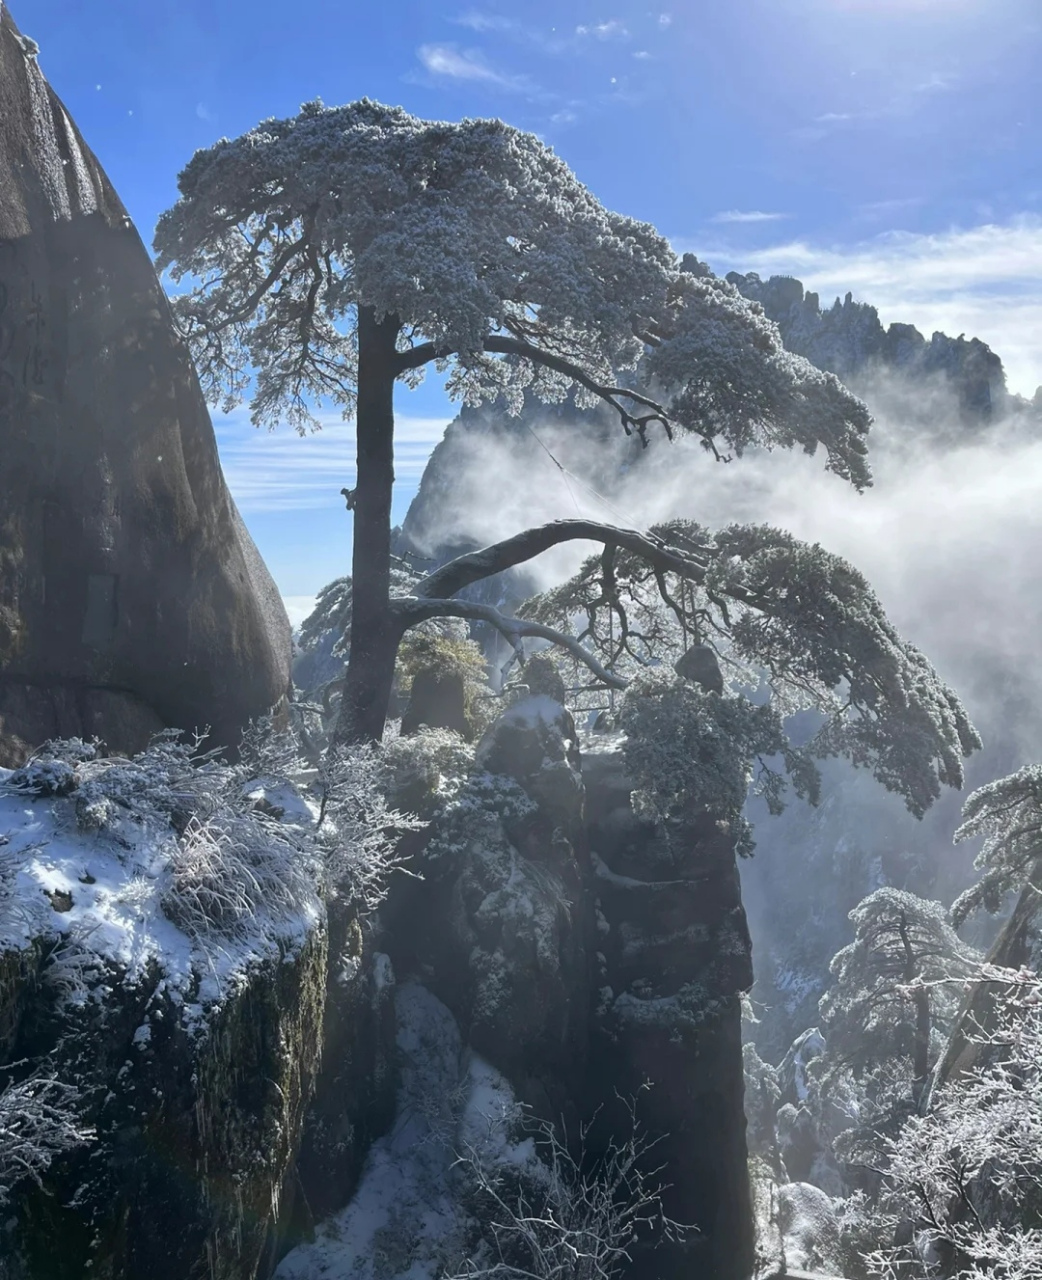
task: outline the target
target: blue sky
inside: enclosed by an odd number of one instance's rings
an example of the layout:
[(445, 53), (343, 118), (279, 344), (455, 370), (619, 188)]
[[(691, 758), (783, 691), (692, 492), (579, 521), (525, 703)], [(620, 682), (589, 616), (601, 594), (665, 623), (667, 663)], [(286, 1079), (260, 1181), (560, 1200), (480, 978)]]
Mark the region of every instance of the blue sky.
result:
[[(717, 0), (646, 6), (632, 3), (359, 3), (305, 0), (289, 5), (263, 0), (22, 0), (11, 6), (16, 22), (41, 45), (40, 63), (110, 175), (147, 243), (158, 215), (176, 196), (176, 174), (194, 150), (318, 96), (331, 104), (369, 95), (431, 118), (495, 114), (545, 137), (607, 205), (656, 224), (681, 249), (693, 249), (717, 268), (794, 273), (827, 296), (850, 289), (893, 319), (982, 336), (1004, 357), (1012, 388), (1030, 395), (1042, 377), (1042, 3), (1032, 0)], [(312, 440), (256, 434), (242, 415), (216, 422), (228, 480), (286, 597), (307, 597), (346, 566), (351, 530), (338, 490), (352, 479), (349, 428), (334, 423)], [(453, 411), (435, 383), (400, 397), (402, 447), (397, 510), (403, 514), (427, 453)]]

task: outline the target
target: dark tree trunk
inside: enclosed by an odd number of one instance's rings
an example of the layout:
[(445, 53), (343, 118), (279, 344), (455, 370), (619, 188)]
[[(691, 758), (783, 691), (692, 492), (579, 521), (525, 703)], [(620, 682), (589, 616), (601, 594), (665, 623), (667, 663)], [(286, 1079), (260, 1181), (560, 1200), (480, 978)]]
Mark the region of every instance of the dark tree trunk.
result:
[[(929, 993), (926, 988), (920, 987), (914, 991), (915, 1023), (913, 1046), (913, 1077), (912, 1088), (913, 1098), (917, 1105), (925, 1087), (929, 1070), (929, 1056), (931, 1025), (931, 1011)], [(919, 976), (917, 960), (910, 939), (907, 917), (902, 913), (898, 925), (905, 959), (903, 978), (905, 982), (911, 984)]]
[(395, 345), (401, 322), (393, 315), (378, 321), (372, 308), (360, 308), (358, 326), (358, 392), (356, 421), (357, 475), (354, 499), (353, 590), (350, 650), (343, 701), (335, 732), (335, 742), (377, 741), (382, 737), (402, 627), (390, 610), (391, 505), (394, 476), (394, 432), (393, 395), (395, 376)]
[(929, 992), (924, 988), (919, 988), (915, 994), (916, 1023), (915, 1032), (913, 1069), (914, 1073), (913, 1088), (913, 1097), (917, 1105), (925, 1088), (929, 1072), (929, 1056), (931, 1025), (931, 1013)]

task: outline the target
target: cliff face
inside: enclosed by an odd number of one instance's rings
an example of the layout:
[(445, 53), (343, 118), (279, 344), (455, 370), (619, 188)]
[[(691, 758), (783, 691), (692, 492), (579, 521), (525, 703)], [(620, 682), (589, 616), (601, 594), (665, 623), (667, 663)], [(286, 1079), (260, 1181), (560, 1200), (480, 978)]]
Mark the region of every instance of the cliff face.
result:
[(751, 1218), (742, 1073), (741, 994), (752, 986), (752, 949), (742, 904), (732, 837), (708, 814), (664, 838), (664, 832), (632, 813), (630, 787), (618, 745), (596, 743), (584, 759), (593, 898), (599, 927), (599, 991), (590, 1058), (590, 1095), (601, 1100), (606, 1126), (618, 1122), (618, 1094), (641, 1096), (640, 1112), (652, 1133), (665, 1135), (654, 1155), (667, 1169), (664, 1208), (675, 1221), (696, 1224), (699, 1230), (685, 1244), (636, 1254), (633, 1275), (657, 1279), (703, 1277), (719, 1280), (744, 1280), (752, 1268)]
[[(327, 949), (326, 916), (310, 883), (289, 873), (247, 910), (239, 900), (251, 878), (259, 885), (282, 837), (277, 827), (239, 826), (247, 860), (236, 869), (221, 861), (231, 842), (189, 822), (184, 810), (203, 775), (179, 771), (173, 792), (164, 790), (162, 750), (139, 762), (93, 761), (89, 777), (71, 750), (24, 776), (0, 770), (0, 1062), (7, 1093), (0, 1087), (0, 1276), (5, 1280), (77, 1280), (87, 1274), (118, 1280), (179, 1280), (196, 1275), (215, 1280), (248, 1280), (267, 1273), (292, 1222), (296, 1158), (321, 1054)], [(49, 1080), (57, 1102), (48, 1115), (24, 1105), (11, 1118), (19, 1088), (46, 1091)], [(72, 1144), (55, 1141), (72, 1126), (81, 1136)]]
[[(517, 702), (488, 731), (476, 750), (475, 773), (413, 865), (424, 879), (400, 881), (383, 910), (381, 936), (406, 1002), (399, 1014), (399, 1044), (409, 1046), (417, 986), (445, 1012), (436, 1018), (451, 1029), (436, 1040), (457, 1065), (433, 1102), (399, 1097), (400, 1126), (417, 1110), (455, 1128), (475, 1106), (475, 1072), (492, 1071), (512, 1099), (574, 1139), (589, 1124), (580, 1160), (588, 1172), (630, 1128), (629, 1100), (634, 1100), (636, 1121), (656, 1144), (644, 1159), (648, 1173), (660, 1168), (665, 1214), (691, 1228), (681, 1242), (648, 1236), (635, 1251), (627, 1273), (638, 1280), (743, 1280), (751, 1273), (753, 1242), (743, 1106), (740, 994), (751, 985), (751, 950), (739, 893), (732, 840), (709, 817), (669, 835), (634, 815), (618, 739), (578, 739), (569, 712), (545, 694)], [(395, 1147), (411, 1197), (396, 1250), (384, 1263), (367, 1256), (364, 1273), (373, 1280), (394, 1280), (447, 1256), (451, 1231), (465, 1232), (466, 1197), (425, 1164), (422, 1169)], [(367, 1250), (364, 1213), (393, 1153), (381, 1142), (368, 1163), (355, 1201), (321, 1230), (315, 1243), (290, 1253), (278, 1274), (289, 1279), (345, 1264), (351, 1250)], [(427, 1161), (430, 1138), (417, 1135), (418, 1160)]]
[(0, 524), (0, 764), (14, 764), (46, 738), (98, 735), (120, 751), (137, 751), (163, 725), (212, 727), (215, 742), (236, 746), (242, 725), (280, 701), (289, 685), (290, 636), (282, 604), (224, 484), (208, 412), (149, 259), (116, 193), (38, 67), (33, 46), (20, 36), (5, 4), (0, 15)]

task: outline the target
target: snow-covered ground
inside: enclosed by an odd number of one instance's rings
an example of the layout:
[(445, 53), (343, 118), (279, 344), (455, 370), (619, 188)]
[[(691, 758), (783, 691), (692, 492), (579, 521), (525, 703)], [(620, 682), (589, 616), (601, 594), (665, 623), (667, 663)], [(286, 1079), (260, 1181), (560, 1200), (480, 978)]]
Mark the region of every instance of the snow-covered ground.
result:
[[(205, 874), (204, 857), (220, 852), (220, 839), (193, 818), (180, 833), (174, 826), (168, 804), (153, 803), (148, 790), (153, 784), (169, 802), (171, 774), (131, 761), (76, 760), (74, 749), (70, 758), (45, 761), (33, 772), (0, 770), (0, 952), (24, 949), (39, 941), (52, 952), (47, 972), (67, 998), (76, 1003), (99, 995), (113, 980), (132, 985), (158, 966), (164, 990), (192, 1025), (206, 1006), (222, 1002), (258, 963), (294, 952), (321, 919), (322, 906), (302, 875), (297, 877), (291, 910), (283, 903), (240, 914), (233, 923), (203, 931), (191, 911), (178, 911), (180, 893), (195, 894)], [(300, 797), (285, 796), (285, 821), (306, 812)], [(248, 864), (256, 849), (239, 866), (240, 877), (259, 873)], [(231, 891), (245, 902), (250, 886), (239, 883)]]

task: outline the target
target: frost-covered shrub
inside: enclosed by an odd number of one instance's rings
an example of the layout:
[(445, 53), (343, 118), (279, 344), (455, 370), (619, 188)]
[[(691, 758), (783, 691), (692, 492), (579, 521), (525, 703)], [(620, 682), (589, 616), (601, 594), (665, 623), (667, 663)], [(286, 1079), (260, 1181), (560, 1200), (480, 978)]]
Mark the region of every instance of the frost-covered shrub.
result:
[(368, 744), (337, 748), (325, 757), (318, 781), (321, 802), (313, 838), (321, 861), (323, 890), (328, 897), (347, 898), (363, 910), (374, 910), (386, 894), (388, 878), (399, 862), (397, 854), (400, 833), (424, 826), (422, 820), (393, 808), (388, 802), (385, 789), (386, 777), (380, 749)]
[(79, 1120), (82, 1099), (75, 1089), (51, 1076), (36, 1075), (20, 1082), (11, 1084), (0, 1092), (0, 1206), (8, 1202), (15, 1187), (27, 1178), (42, 1186), (41, 1177), (57, 1155), (92, 1141), (94, 1131)]
[(165, 915), (190, 936), (201, 940), (213, 935), (228, 937), (240, 936), (252, 931), (261, 913), (275, 918), (296, 914), (315, 905), (315, 862), (303, 842), (287, 838), (284, 827), (260, 814), (224, 812), (203, 820), (193, 817), (171, 856), (167, 884), (160, 901)]
[(450, 730), (422, 727), (417, 733), (385, 743), (381, 757), (383, 783), (389, 798), (396, 806), (420, 817), (430, 819), (459, 794), (473, 766), (474, 750), (460, 735)]
[(470, 776), (456, 794), (444, 806), (433, 824), (433, 833), (426, 849), (426, 857), (433, 861), (453, 858), (465, 852), (477, 836), (497, 833), (503, 827), (509, 835), (538, 812), (538, 806), (517, 782), (507, 776), (485, 772), (476, 772)]
[(239, 772), (248, 774), (255, 778), (276, 777), (284, 778), (304, 768), (305, 762), (298, 727), (289, 723), (283, 726), (277, 726), (274, 718), (271, 714), (252, 720), (241, 734), (239, 749)]
[(207, 817), (240, 780), (240, 773), (220, 759), (220, 751), (200, 752), (200, 738), (189, 738), (178, 730), (168, 729), (155, 736), (146, 750), (131, 758), (84, 756), (79, 742), (53, 744), (53, 750), (63, 761), (77, 760), (76, 816), (83, 830), (99, 831), (128, 820), (136, 824), (166, 823), (183, 832), (193, 816)]
[(554, 1125), (530, 1117), (519, 1107), (512, 1118), (514, 1129), (533, 1138), (539, 1159), (505, 1161), (496, 1159), (496, 1149), (479, 1141), (465, 1143), (457, 1159), (466, 1204), (482, 1226), (482, 1238), (470, 1256), (449, 1280), (484, 1277), (500, 1280), (606, 1280), (621, 1273), (631, 1260), (632, 1245), (654, 1233), (659, 1241), (681, 1241), (694, 1230), (671, 1221), (663, 1214), (657, 1169), (648, 1170), (656, 1143), (641, 1128), (631, 1101), (629, 1132), (612, 1137), (606, 1150), (595, 1159), (590, 1158), (587, 1127), (580, 1132), (577, 1155)]
[[(49, 743), (39, 759), (46, 767), (11, 773), (0, 787), (34, 796), (40, 802), (71, 803), (82, 835), (107, 841), (120, 850), (145, 849), (149, 881), (158, 884), (158, 902), (164, 914), (194, 939), (243, 938), (261, 917), (269, 922), (318, 911), (318, 895), (347, 898), (364, 911), (375, 907), (385, 891), (400, 832), (418, 824), (387, 804), (377, 751), (370, 747), (328, 755), (311, 795), (302, 782), (300, 744), (292, 727), (275, 733), (270, 718), (249, 727), (238, 763), (230, 764), (172, 729), (157, 736), (147, 750), (132, 758), (98, 758), (95, 748), (77, 741)], [(68, 799), (45, 789), (42, 779), (74, 777)]]
[(812, 763), (788, 745), (777, 710), (769, 705), (757, 705), (742, 697), (725, 697), (663, 672), (642, 677), (627, 692), (619, 722), (626, 735), (624, 750), (627, 767), (634, 780), (633, 809), (656, 821), (680, 820), (704, 811), (730, 824), (738, 854), (748, 856), (754, 848), (750, 827), (741, 812), (754, 777), (753, 764), (759, 764), (756, 791), (764, 795), (772, 812), (782, 809), (786, 778), (767, 763), (772, 756), (782, 756), (797, 794), (816, 798), (817, 776)]
[(76, 789), (80, 782), (80, 775), (76, 769), (79, 764), (96, 759), (97, 746), (77, 738), (63, 741), (47, 741), (32, 755), (25, 765), (13, 771), (5, 782), (8, 789), (33, 797), (51, 797), (68, 795)]

